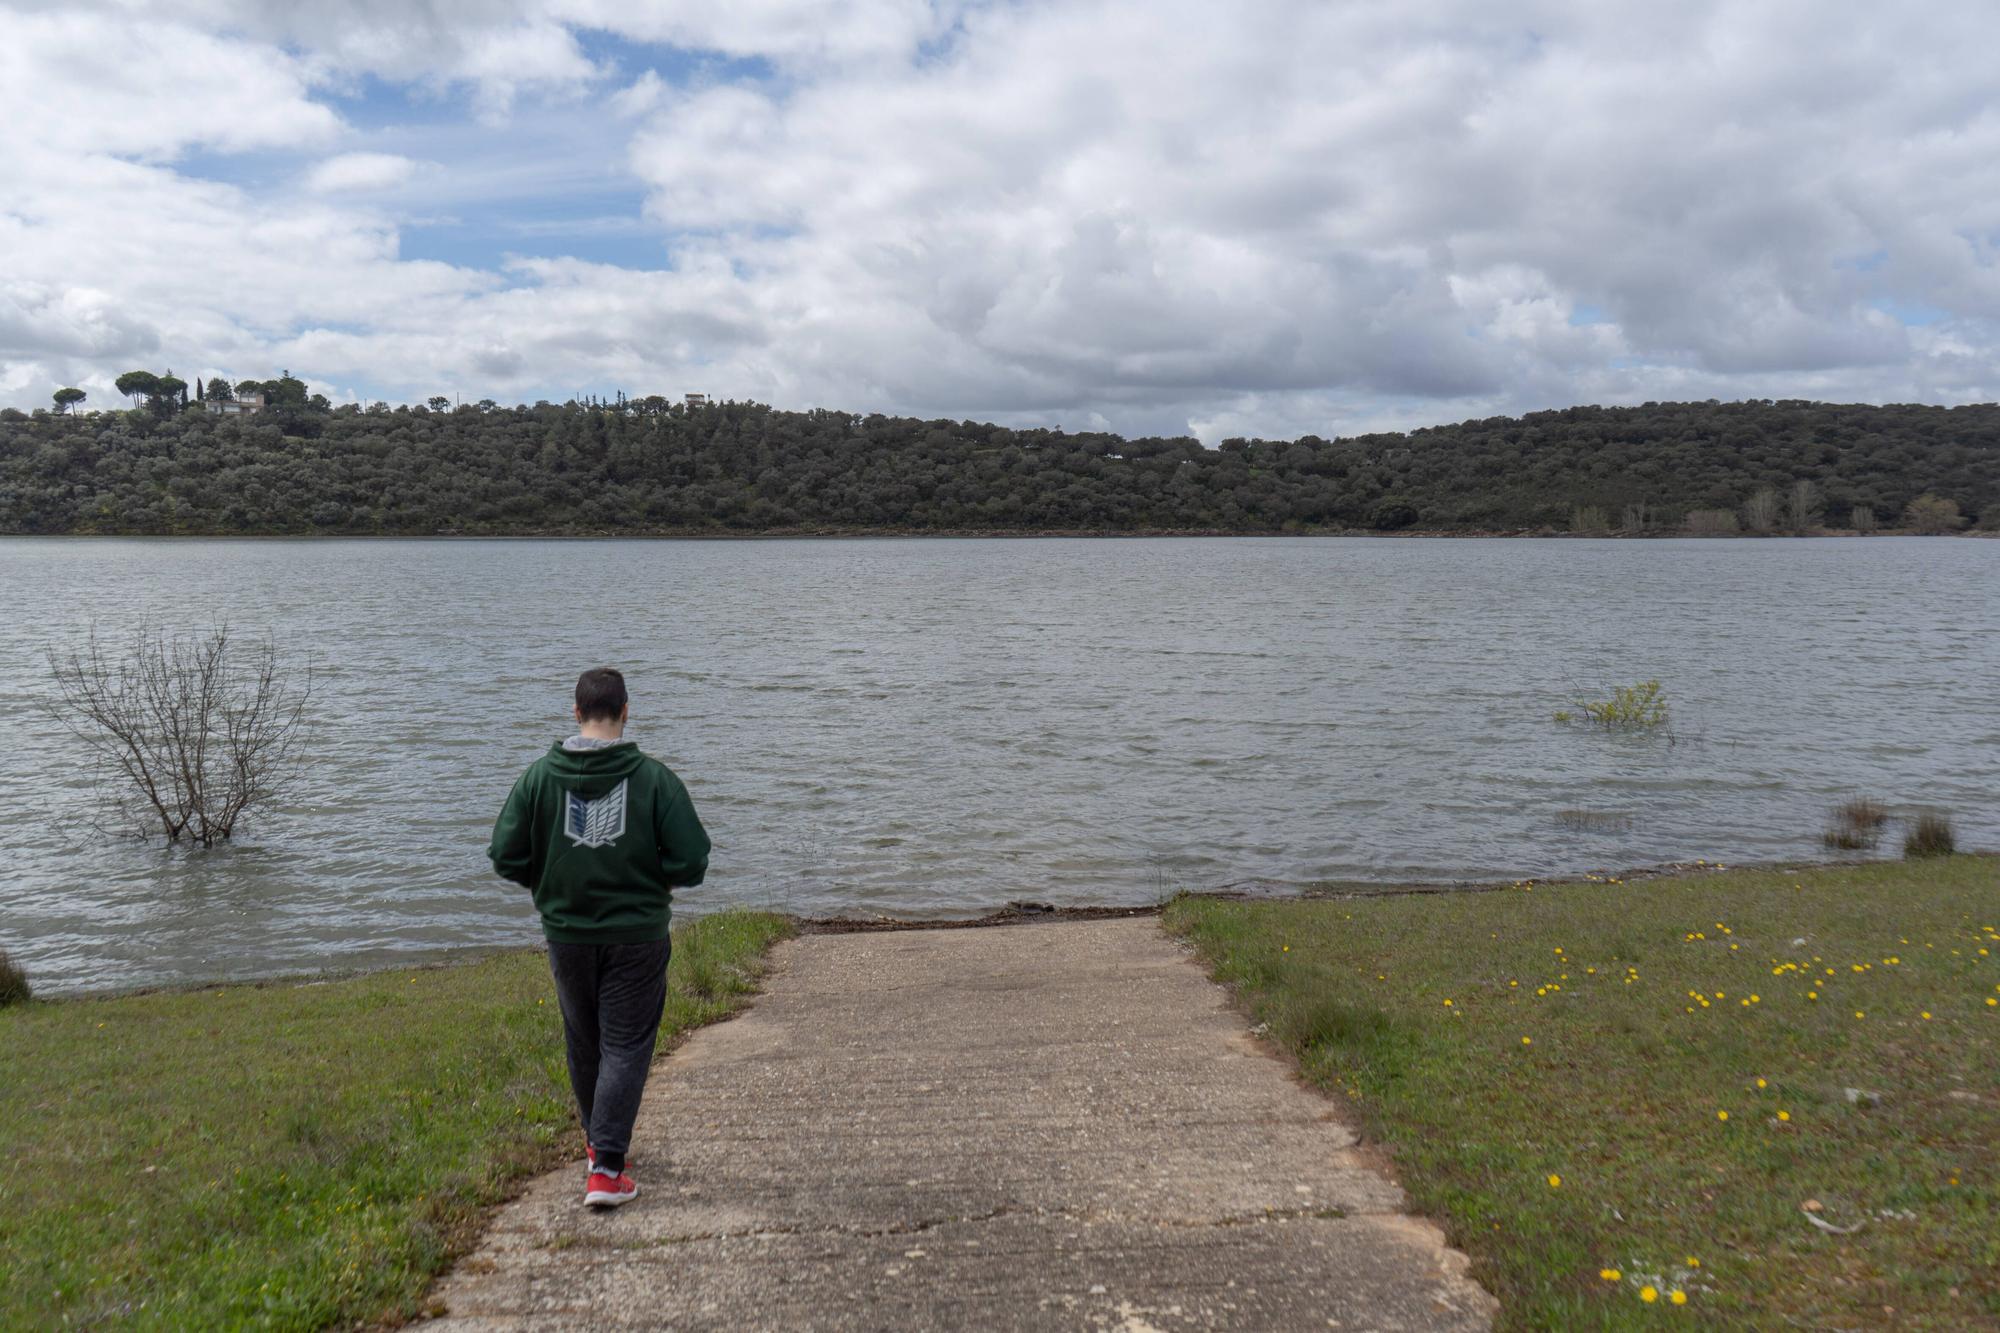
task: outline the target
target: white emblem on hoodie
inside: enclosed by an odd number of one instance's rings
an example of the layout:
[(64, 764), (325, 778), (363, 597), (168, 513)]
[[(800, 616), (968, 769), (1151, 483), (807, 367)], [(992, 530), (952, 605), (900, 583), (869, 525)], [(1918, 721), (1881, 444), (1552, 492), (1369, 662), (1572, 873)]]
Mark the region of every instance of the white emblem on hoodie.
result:
[(566, 796), (564, 831), (571, 841), (583, 847), (599, 847), (615, 844), (625, 831), (628, 781), (622, 780), (613, 790), (594, 800), (588, 800), (573, 791)]

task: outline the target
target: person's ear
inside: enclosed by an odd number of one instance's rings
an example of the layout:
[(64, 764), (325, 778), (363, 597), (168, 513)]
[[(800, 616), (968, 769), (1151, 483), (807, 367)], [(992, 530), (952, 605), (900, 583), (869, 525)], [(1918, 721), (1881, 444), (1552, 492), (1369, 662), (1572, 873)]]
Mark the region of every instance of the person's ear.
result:
[(629, 718), (629, 700), (626, 705), (622, 706), (618, 724), (622, 727), (626, 724)]

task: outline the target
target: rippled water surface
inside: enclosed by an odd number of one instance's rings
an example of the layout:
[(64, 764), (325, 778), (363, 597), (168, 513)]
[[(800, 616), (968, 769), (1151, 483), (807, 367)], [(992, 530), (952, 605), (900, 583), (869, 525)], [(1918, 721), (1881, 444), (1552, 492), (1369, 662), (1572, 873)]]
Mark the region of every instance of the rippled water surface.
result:
[[(517, 771), (567, 731), (569, 692), (582, 666), (620, 664), (634, 692), (632, 736), (683, 774), (717, 843), (710, 880), (681, 898), (683, 911), (741, 902), (809, 913), (973, 914), (1010, 899), (1117, 903), (1248, 879), (1478, 879), (1685, 860), (1817, 857), (1826, 809), (1851, 794), (1952, 811), (1964, 844), (2000, 844), (2000, 541), (1906, 539), (1803, 541), (1264, 540), (645, 542), (168, 541), (0, 539), (0, 773), (7, 793), (0, 940), (48, 991), (384, 964), (454, 946), (538, 939), (526, 894), (490, 875), (483, 852), (493, 816)], [(318, 661), (315, 752), (293, 801), (212, 853), (167, 851), (94, 832), (81, 748), (44, 717), (45, 649), (87, 627), (203, 626), (221, 614)], [(1651, 677), (1665, 683), (1680, 743), (1566, 730), (1549, 719), (1572, 691)]]

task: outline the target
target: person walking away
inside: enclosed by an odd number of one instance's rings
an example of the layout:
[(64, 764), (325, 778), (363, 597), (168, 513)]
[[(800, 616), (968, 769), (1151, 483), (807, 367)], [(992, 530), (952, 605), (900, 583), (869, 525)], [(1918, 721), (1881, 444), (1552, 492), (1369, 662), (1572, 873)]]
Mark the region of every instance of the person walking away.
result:
[(625, 681), (619, 670), (603, 666), (581, 674), (574, 695), (579, 733), (551, 746), (515, 783), (496, 822), (488, 852), (496, 873), (531, 890), (540, 915), (561, 1012), (569, 1074), (585, 1136), (586, 1205), (605, 1207), (624, 1204), (638, 1192), (626, 1157), (656, 1041), (665, 1001), (672, 889), (701, 884), (712, 846), (680, 778), (623, 736), (630, 710)]

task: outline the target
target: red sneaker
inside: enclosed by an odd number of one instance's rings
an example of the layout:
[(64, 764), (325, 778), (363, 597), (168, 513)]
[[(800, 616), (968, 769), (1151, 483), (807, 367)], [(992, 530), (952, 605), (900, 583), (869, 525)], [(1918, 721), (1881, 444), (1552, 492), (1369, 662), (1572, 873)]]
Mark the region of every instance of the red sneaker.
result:
[(593, 1171), (588, 1178), (586, 1186), (585, 1203), (590, 1206), (607, 1207), (622, 1205), (636, 1196), (637, 1186), (630, 1176), (621, 1172), (615, 1175), (600, 1171)]

